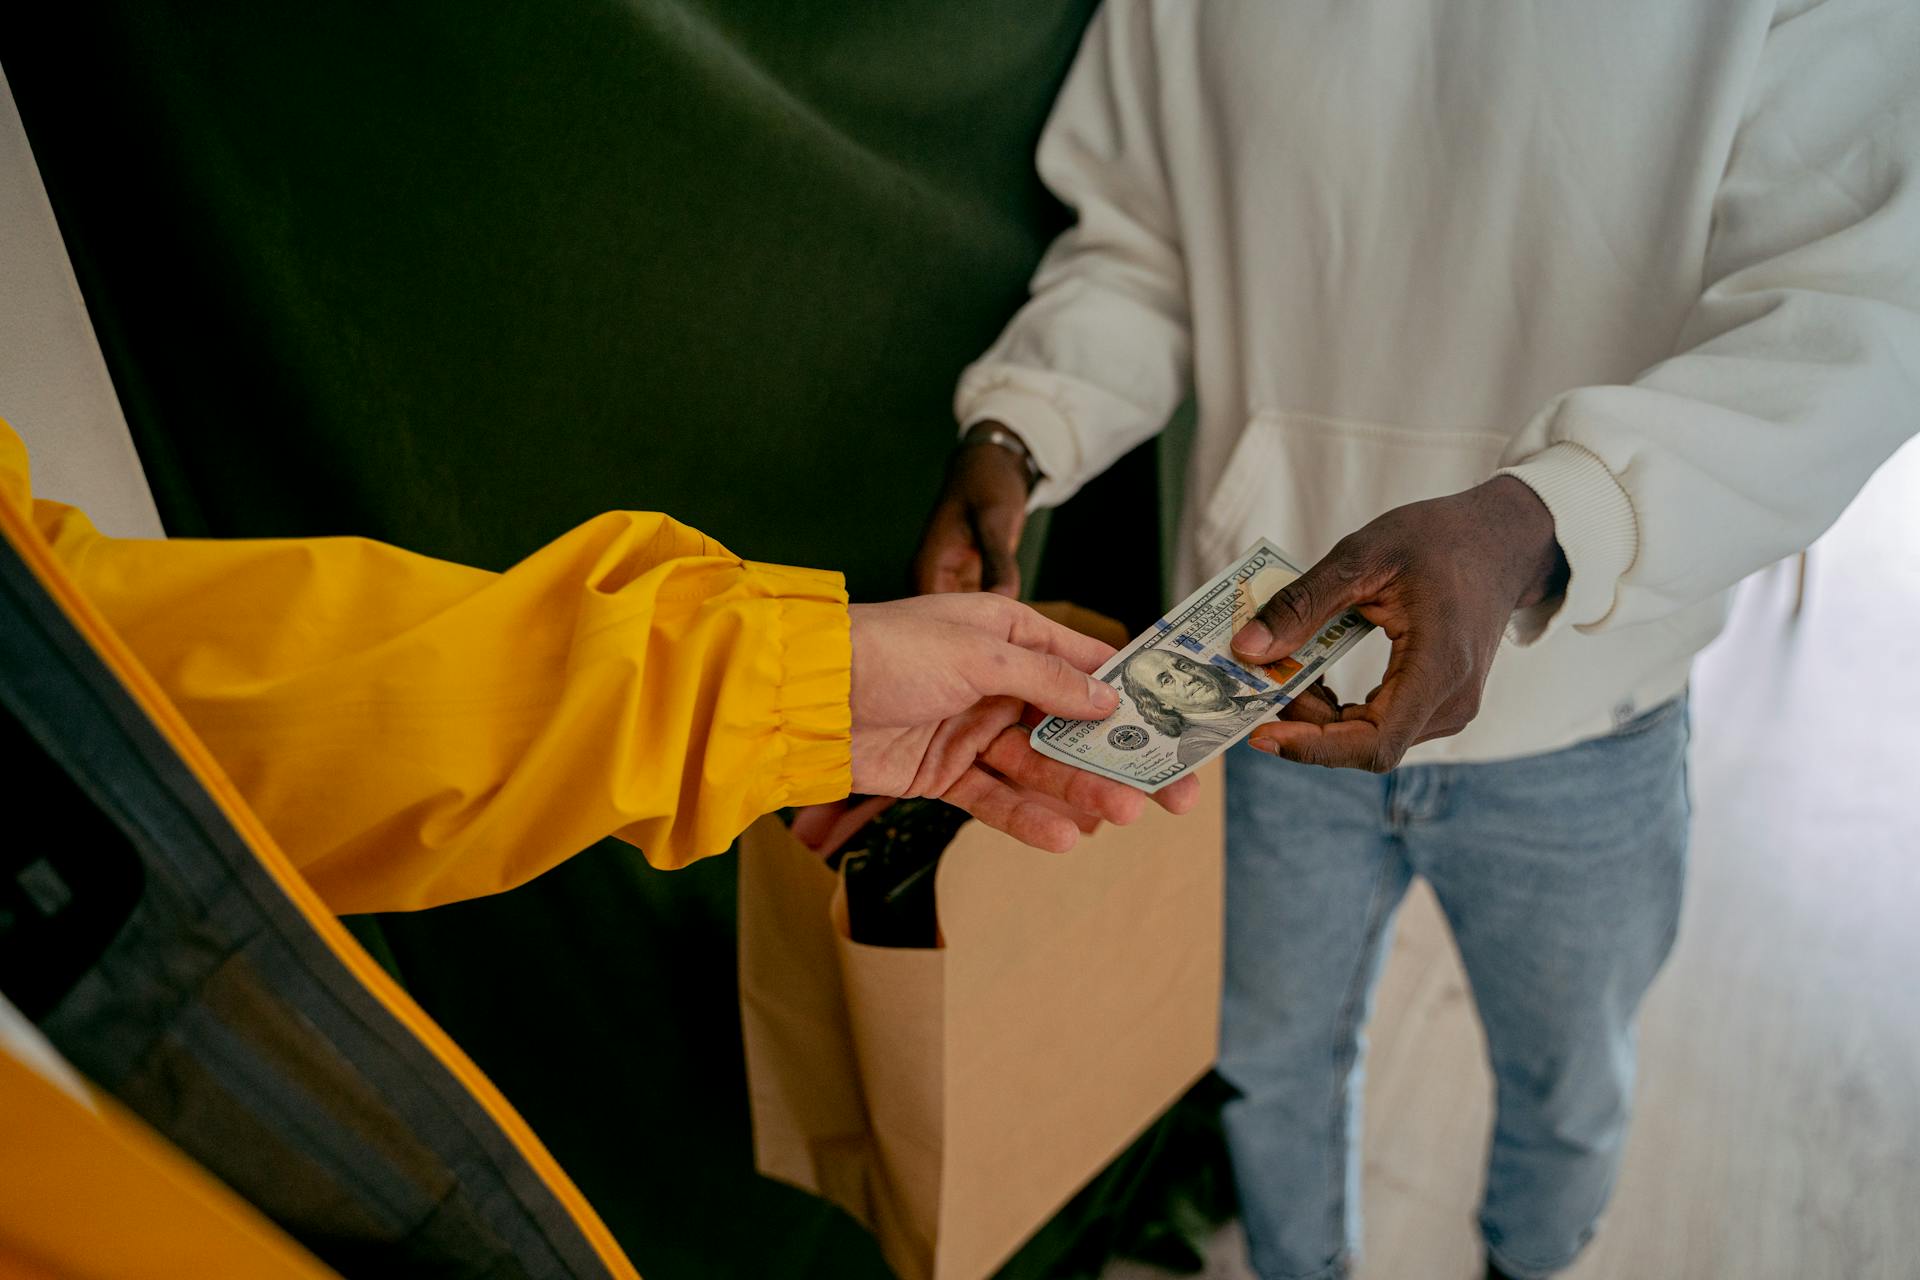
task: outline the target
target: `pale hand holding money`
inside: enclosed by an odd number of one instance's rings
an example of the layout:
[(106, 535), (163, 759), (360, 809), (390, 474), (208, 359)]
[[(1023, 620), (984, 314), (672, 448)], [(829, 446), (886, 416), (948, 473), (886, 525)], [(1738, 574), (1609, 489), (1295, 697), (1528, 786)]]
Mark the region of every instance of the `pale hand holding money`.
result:
[(1099, 668), (1095, 678), (1113, 685), (1122, 697), (1118, 709), (1100, 722), (1049, 717), (1032, 730), (1031, 745), (1040, 753), (1147, 792), (1155, 792), (1193, 771), (1247, 736), (1258, 725), (1277, 718), (1282, 709), (1373, 628), (1351, 609), (1331, 620), (1290, 657), (1260, 668), (1246, 665), (1230, 654), (1230, 641), (1269, 598), (1302, 573), (1264, 538)]

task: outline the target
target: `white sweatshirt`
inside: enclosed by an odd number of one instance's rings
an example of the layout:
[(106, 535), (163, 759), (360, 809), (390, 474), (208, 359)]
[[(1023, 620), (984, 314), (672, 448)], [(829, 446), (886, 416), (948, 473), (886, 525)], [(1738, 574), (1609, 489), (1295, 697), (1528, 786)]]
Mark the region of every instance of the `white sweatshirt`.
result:
[[(958, 387), (960, 424), (997, 419), (1023, 436), (1046, 475), (1034, 504), (1053, 505), (1162, 426), (1190, 387), (1199, 407), (1178, 551), (1185, 590), (1264, 534), (1305, 565), (1384, 510), (1511, 472), (1540, 494), (1573, 573), (1565, 595), (1519, 617), (1492, 670), (1480, 716), (1462, 734), (1416, 747), (1408, 761), (1493, 760), (1549, 750), (1600, 734), (1683, 689), (1692, 655), (1721, 628), (1732, 583), (1815, 539), (1920, 419), (1920, 0), (1608, 0), (1108, 0), (1091, 27), (1038, 148), (1040, 176), (1079, 216), (1037, 269), (1031, 299)], [(1378, 636), (1329, 681), (1344, 699), (1364, 697), (1385, 666)], [(1116, 548), (1155, 535), (1152, 517), (1114, 512)]]

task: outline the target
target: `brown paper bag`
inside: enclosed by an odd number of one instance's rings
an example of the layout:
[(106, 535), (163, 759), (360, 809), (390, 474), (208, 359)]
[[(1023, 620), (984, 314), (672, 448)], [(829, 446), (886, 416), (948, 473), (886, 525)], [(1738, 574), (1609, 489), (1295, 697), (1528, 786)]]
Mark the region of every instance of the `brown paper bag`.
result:
[(874, 1230), (891, 1265), (907, 1280), (976, 1280), (989, 1274), (1212, 1064), (1217, 1033), (1223, 892), (1221, 779), (1217, 765), (1202, 773), (1202, 798), (1192, 813), (1176, 819), (1155, 807), (1130, 828), (1104, 827), (1066, 856), (1033, 851), (975, 822), (965, 826), (940, 860), (936, 888), (944, 945), (937, 949), (877, 948), (850, 942), (839, 878), (771, 816), (742, 836), (740, 871), (740, 987), (757, 1164), (762, 1172), (832, 1199)]

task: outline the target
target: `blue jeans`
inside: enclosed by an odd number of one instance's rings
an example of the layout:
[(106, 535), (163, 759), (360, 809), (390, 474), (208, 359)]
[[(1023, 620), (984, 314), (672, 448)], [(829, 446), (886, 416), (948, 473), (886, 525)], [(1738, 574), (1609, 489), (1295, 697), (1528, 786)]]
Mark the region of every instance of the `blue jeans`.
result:
[(1621, 1155), (1632, 1089), (1637, 1006), (1672, 945), (1681, 901), (1689, 810), (1685, 776), (1687, 704), (1678, 698), (1597, 739), (1543, 755), (1496, 763), (1412, 765), (1383, 776), (1294, 765), (1237, 746), (1228, 756), (1227, 955), (1220, 1072), (1239, 1094), (1226, 1108), (1226, 1122), (1254, 1267), (1264, 1280), (1343, 1277), (1359, 1243), (1359, 1119), (1365, 1025), (1399, 903), (1415, 874), (1429, 880), (1454, 935), (1484, 1027), (1496, 1084), (1496, 1118), (1479, 1221), (1492, 1258), (1515, 1277), (1544, 1277), (1570, 1264), (1590, 1236), (1609, 1195)]

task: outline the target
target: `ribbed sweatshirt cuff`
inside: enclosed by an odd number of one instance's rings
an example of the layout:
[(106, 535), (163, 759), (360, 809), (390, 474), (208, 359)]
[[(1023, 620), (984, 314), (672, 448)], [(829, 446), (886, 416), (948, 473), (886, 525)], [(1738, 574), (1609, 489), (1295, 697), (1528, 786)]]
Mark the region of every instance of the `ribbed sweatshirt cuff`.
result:
[(1521, 646), (1533, 644), (1563, 625), (1585, 628), (1600, 624), (1612, 611), (1619, 581), (1638, 556), (1638, 522), (1629, 496), (1599, 457), (1580, 445), (1564, 440), (1494, 474), (1510, 475), (1526, 484), (1541, 500), (1554, 519), (1555, 535), (1571, 571), (1564, 594), (1516, 612), (1509, 625), (1508, 637)]
[(780, 600), (780, 646), (782, 669), (772, 708), (784, 749), (766, 781), (766, 809), (822, 803), (843, 798), (851, 792), (850, 624), (843, 578), (836, 573), (756, 562), (745, 563), (767, 594)]
[(1029, 510), (1057, 506), (1078, 489), (1082, 455), (1069, 420), (1060, 408), (1044, 394), (1002, 382), (976, 388), (963, 383), (955, 405), (962, 436), (971, 426), (988, 421), (998, 422), (1020, 436), (1042, 474), (1029, 499)]

